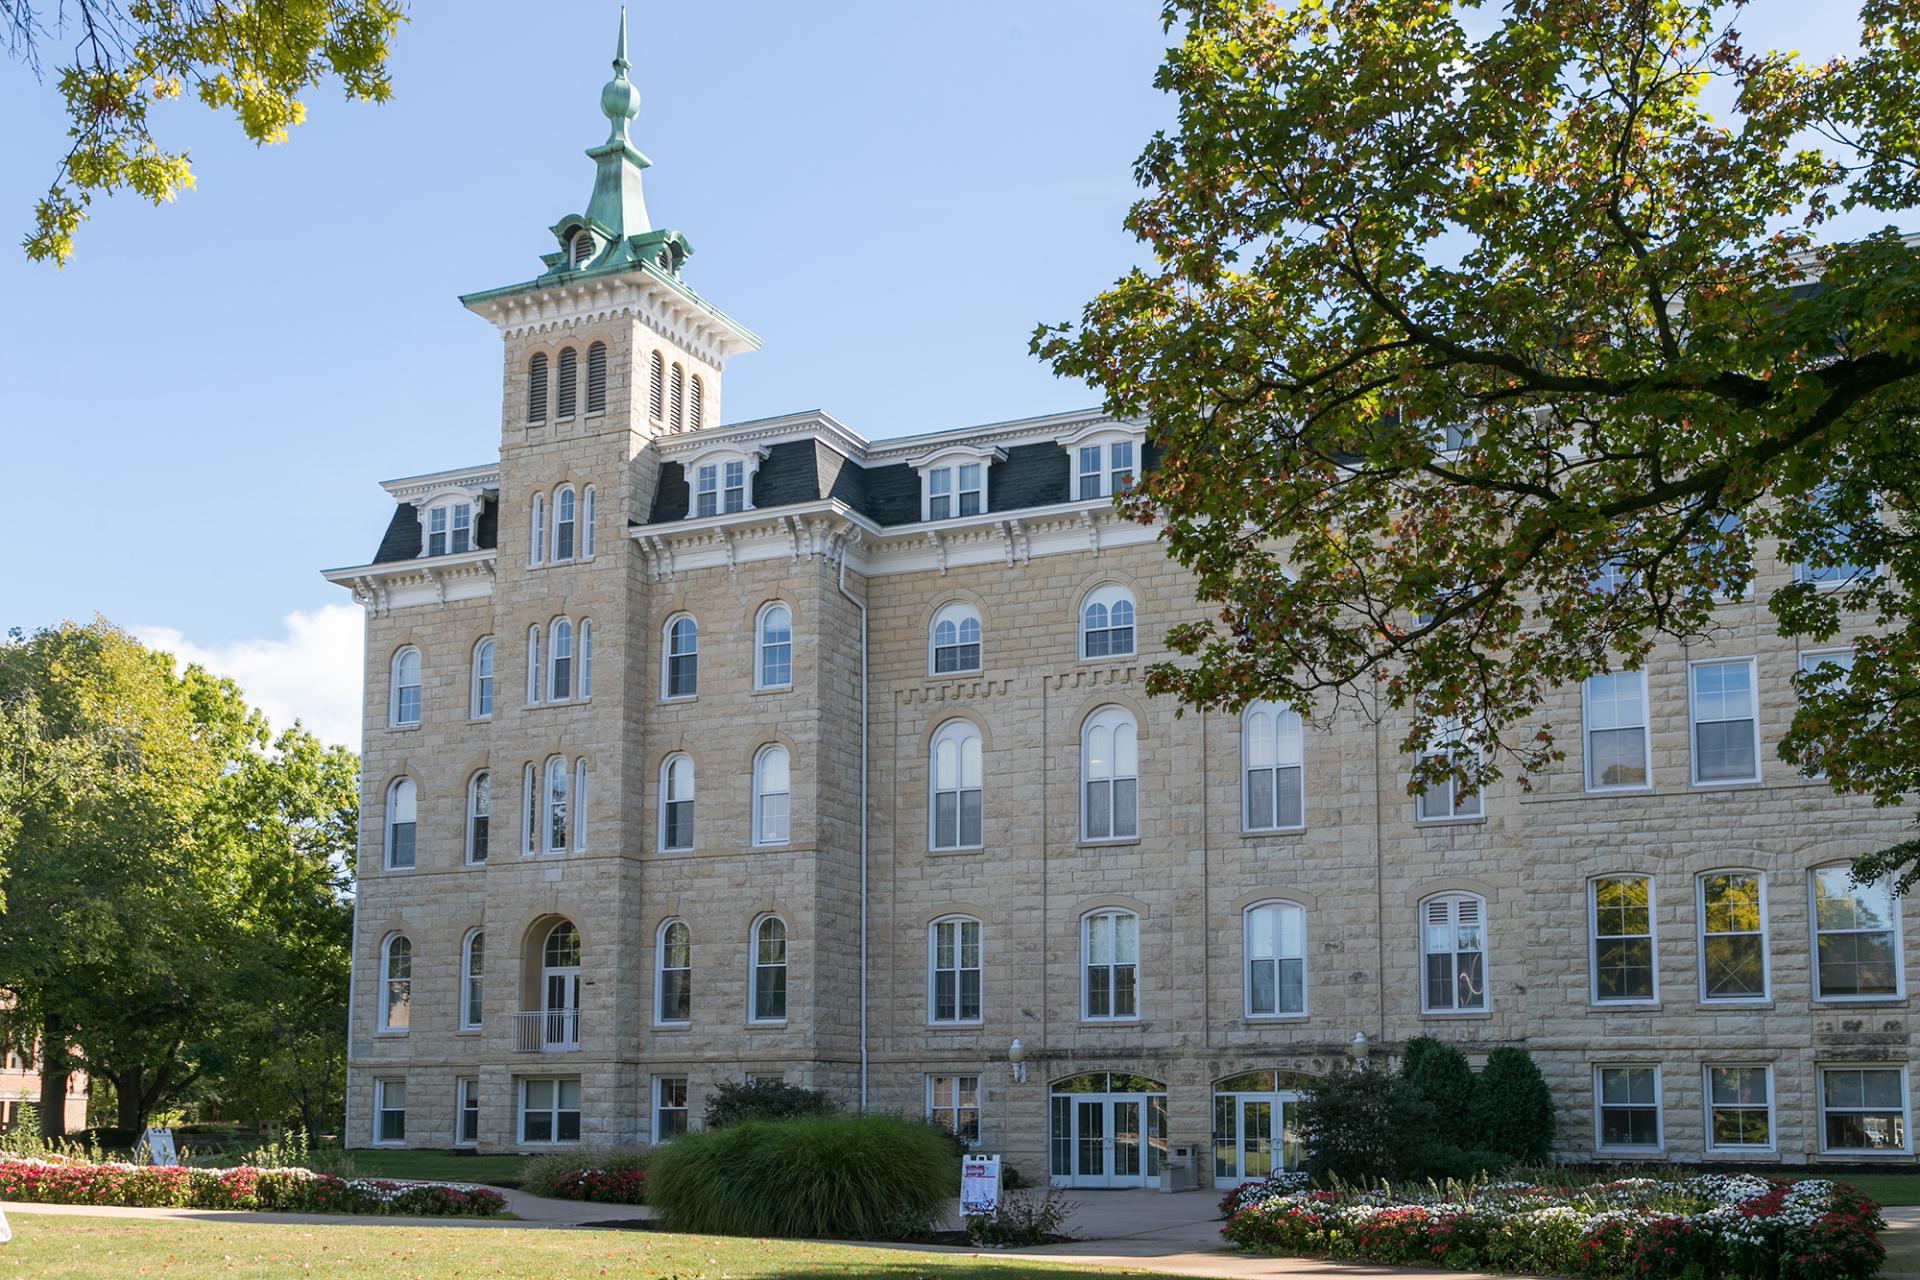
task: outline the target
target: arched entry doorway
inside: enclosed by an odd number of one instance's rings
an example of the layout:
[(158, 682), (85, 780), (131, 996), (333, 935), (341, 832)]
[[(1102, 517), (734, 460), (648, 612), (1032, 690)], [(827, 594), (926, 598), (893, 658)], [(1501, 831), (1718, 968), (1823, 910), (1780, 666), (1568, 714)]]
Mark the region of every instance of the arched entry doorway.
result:
[(548, 1051), (570, 1051), (579, 1048), (579, 1028), (581, 947), (578, 932), (570, 922), (562, 920), (548, 931), (542, 947), (541, 991), (542, 1049)]
[(1272, 1172), (1298, 1168), (1303, 1152), (1297, 1134), (1296, 1110), (1310, 1076), (1285, 1070), (1255, 1070), (1217, 1080), (1214, 1087), (1214, 1178), (1217, 1185), (1231, 1185), (1264, 1178)]
[(1165, 1157), (1167, 1104), (1165, 1083), (1142, 1076), (1116, 1072), (1089, 1072), (1054, 1082), (1050, 1099), (1050, 1179), (1053, 1185), (1085, 1188), (1158, 1186)]

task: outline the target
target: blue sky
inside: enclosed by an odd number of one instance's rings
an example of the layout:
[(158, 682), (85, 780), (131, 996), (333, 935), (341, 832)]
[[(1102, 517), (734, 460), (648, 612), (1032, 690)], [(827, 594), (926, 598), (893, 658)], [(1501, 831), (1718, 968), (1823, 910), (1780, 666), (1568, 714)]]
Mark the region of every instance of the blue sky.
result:
[[(236, 678), (277, 721), (299, 714), (328, 737), (358, 742), (359, 612), (316, 571), (367, 560), (392, 508), (378, 480), (489, 459), (498, 447), (499, 340), (454, 295), (531, 278), (554, 220), (584, 208), (616, 21), (612, 0), (544, 0), (540, 5), (419, 0), (393, 57), (394, 101), (376, 108), (313, 94), (308, 120), (285, 145), (256, 151), (230, 122), (188, 102), (157, 114), (167, 141), (190, 146), (201, 187), (159, 211), (126, 199), (101, 202), (62, 273), (0, 247), (0, 364), (9, 393), (0, 411), (8, 556), (0, 564), (0, 625), (32, 626), (97, 612)], [(1139, 253), (1121, 229), (1137, 151), (1172, 111), (1150, 82), (1165, 45), (1155, 0), (840, 0), (812, 6), (740, 0), (725, 4), (635, 7), (630, 19), (650, 215), (693, 241), (688, 281), (765, 340), (727, 371), (729, 420), (820, 407), (872, 438), (1082, 407), (1098, 397), (1052, 375), (1026, 353), (1034, 324), (1069, 318)], [(13, 64), (0, 64), (0, 111), (11, 141), (0, 171), (0, 246), (16, 241), (57, 162), (64, 126), (56, 93)], [(1833, 53), (1835, 11), (1772, 0), (1742, 22), (1754, 41)]]

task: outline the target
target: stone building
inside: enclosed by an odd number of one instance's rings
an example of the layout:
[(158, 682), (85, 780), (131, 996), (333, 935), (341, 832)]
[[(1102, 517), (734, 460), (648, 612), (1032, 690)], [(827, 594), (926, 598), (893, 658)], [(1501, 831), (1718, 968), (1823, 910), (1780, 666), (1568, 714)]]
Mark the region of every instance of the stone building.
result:
[(1155, 458), (1140, 426), (1087, 412), (870, 441), (821, 412), (724, 425), (724, 370), (758, 341), (686, 282), (687, 238), (647, 221), (623, 35), (587, 210), (560, 219), (536, 279), (462, 298), (503, 340), (503, 408), (498, 453), (483, 463), (387, 483), (396, 510), (369, 563), (327, 573), (367, 608), (364, 786), (348, 1097), (350, 1142), (494, 1150), (663, 1141), (688, 1127), (717, 1082), (769, 1075), (829, 1090), (852, 1106), (935, 1114), (1023, 1170), (1076, 1186), (1155, 1184), (1171, 1151), (1192, 1150), (1201, 1180), (1233, 1181), (1294, 1157), (1286, 1121), (1301, 1082), (1429, 1034), (1458, 1044), (1477, 1065), (1494, 1046), (1525, 1045), (1549, 1076), (1564, 1154), (1780, 1162), (1909, 1157), (1910, 1033), (1901, 903), (1847, 883), (1846, 861), (1904, 835), (1903, 817), (1833, 794), (1777, 761), (1798, 669), (1821, 660), (1776, 636), (1763, 597), (1796, 571), (1763, 546), (1755, 592), (1726, 603), (1711, 647), (1663, 647), (1644, 674), (1599, 678), (1549, 709), (1569, 758), (1531, 791), (1410, 795), (1399, 727), (1340, 713), (1309, 723), (1275, 708), (1181, 715), (1142, 684), (1171, 624), (1200, 614), (1189, 576), (1110, 497)]

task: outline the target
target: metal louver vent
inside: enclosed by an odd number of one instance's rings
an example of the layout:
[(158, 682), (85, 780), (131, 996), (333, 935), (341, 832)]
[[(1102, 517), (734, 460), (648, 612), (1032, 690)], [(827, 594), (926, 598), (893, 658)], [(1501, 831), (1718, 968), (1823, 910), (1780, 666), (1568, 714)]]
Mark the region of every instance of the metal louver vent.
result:
[(548, 357), (543, 353), (537, 353), (529, 360), (527, 419), (528, 423), (541, 423), (546, 420), (548, 396)]
[(702, 377), (695, 375), (691, 380), (689, 414), (690, 426), (697, 431), (703, 424), (703, 409), (704, 389)]
[(676, 362), (672, 367), (671, 396), (671, 417), (673, 429), (677, 432), (684, 428), (684, 389), (685, 378), (683, 366)]
[(574, 348), (568, 347), (559, 354), (557, 401), (557, 416), (561, 418), (573, 417), (576, 409), (577, 387), (577, 354)]
[(586, 412), (590, 414), (604, 411), (606, 407), (606, 343), (596, 342), (589, 346), (587, 362)]
[(570, 247), (570, 263), (576, 267), (583, 265), (593, 256), (594, 244), (591, 234), (585, 231), (579, 231), (572, 239)]
[(657, 350), (652, 353), (650, 370), (649, 409), (651, 418), (657, 421), (663, 419), (664, 399), (664, 360), (662, 354)]

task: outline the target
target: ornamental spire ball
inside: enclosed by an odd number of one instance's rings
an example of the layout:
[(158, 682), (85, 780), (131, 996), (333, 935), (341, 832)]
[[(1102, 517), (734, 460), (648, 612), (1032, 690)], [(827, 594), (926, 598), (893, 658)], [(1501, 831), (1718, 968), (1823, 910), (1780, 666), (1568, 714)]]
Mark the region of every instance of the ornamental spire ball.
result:
[(608, 141), (629, 141), (628, 123), (637, 116), (641, 100), (640, 93), (628, 78), (626, 9), (623, 5), (620, 12), (617, 52), (612, 64), (615, 75), (602, 89), (601, 105), (612, 126)]

